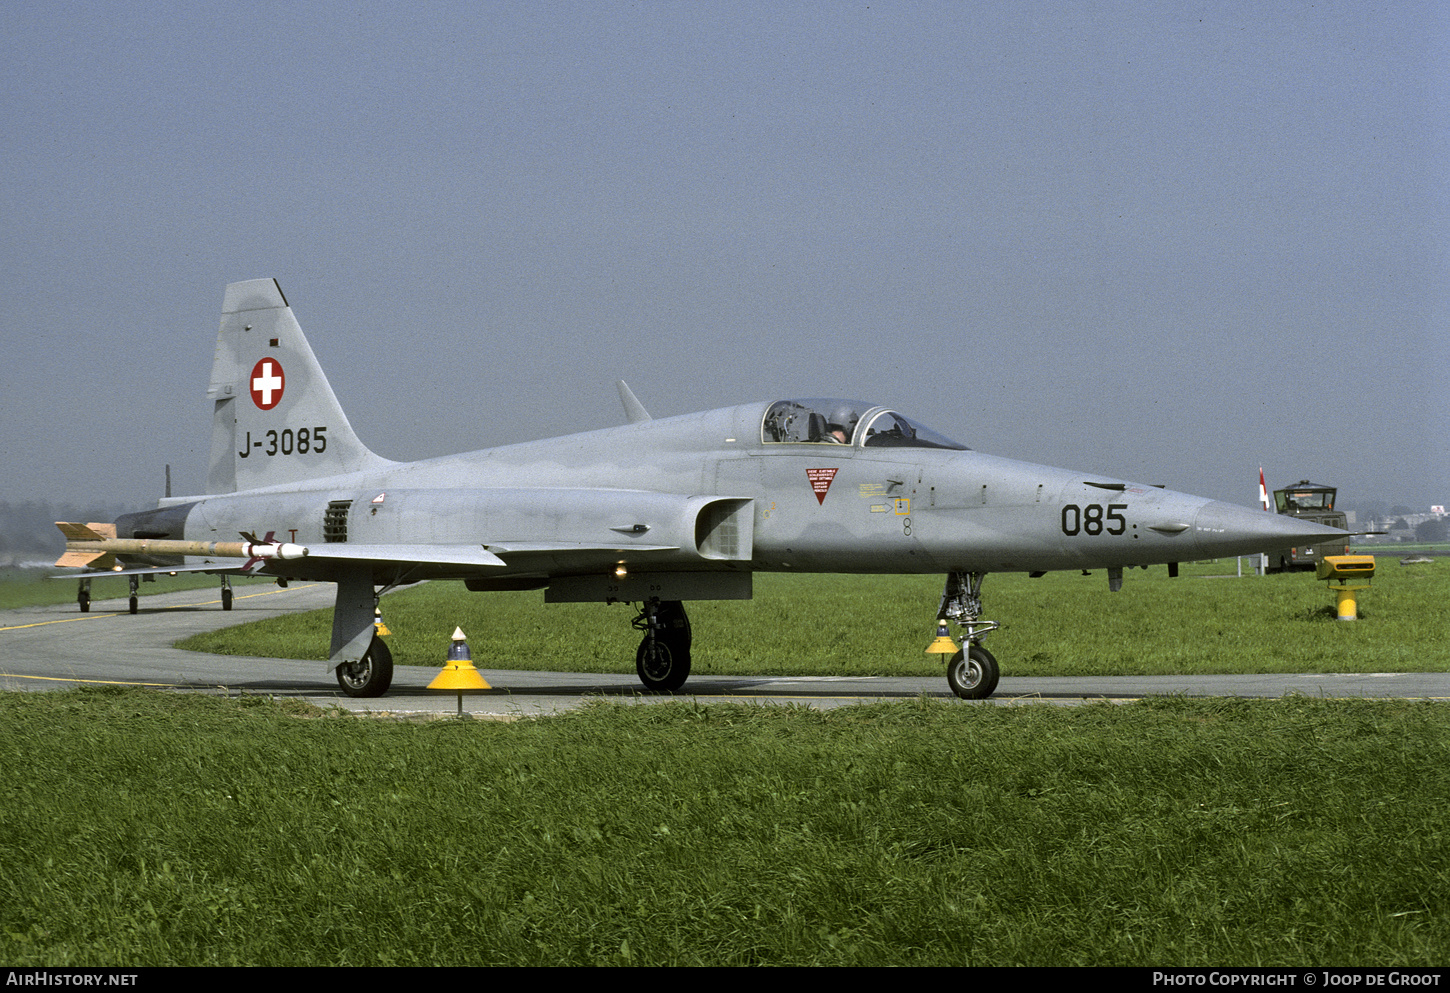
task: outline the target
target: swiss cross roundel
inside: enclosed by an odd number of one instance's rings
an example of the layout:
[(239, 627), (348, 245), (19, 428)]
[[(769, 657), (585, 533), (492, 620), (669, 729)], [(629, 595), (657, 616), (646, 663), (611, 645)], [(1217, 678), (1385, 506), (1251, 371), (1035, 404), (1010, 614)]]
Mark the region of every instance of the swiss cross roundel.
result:
[(285, 385), (285, 377), (281, 364), (274, 358), (262, 358), (255, 364), (250, 377), (250, 395), (256, 406), (263, 410), (271, 410), (281, 401)]

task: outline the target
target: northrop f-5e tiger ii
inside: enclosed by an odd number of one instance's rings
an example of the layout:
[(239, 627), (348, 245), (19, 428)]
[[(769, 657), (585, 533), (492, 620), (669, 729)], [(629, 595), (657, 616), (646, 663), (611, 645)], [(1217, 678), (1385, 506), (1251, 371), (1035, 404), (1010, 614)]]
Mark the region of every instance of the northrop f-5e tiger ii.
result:
[[(679, 691), (690, 673), (692, 637), (685, 601), (751, 598), (753, 572), (896, 574), (945, 573), (933, 650), (949, 655), (947, 681), (958, 697), (987, 698), (998, 684), (999, 664), (980, 642), (998, 623), (981, 619), (981, 581), (993, 571), (1105, 570), (1115, 591), (1128, 567), (1239, 555), (1347, 536), (1342, 530), (1134, 482), (1021, 462), (973, 451), (886, 405), (850, 399), (786, 398), (654, 420), (622, 381), (618, 385), (627, 425), (415, 462), (393, 462), (371, 452), (355, 435), (276, 280), (258, 279), (227, 285), (208, 394), (214, 405), (206, 493), (162, 500), (155, 509), (123, 515), (112, 524), (60, 524), (68, 549), (57, 564), (81, 568), (81, 609), (88, 607), (89, 576), (130, 574), (134, 612), (137, 575), (201, 571), (223, 575), (223, 607), (230, 608), (229, 574), (337, 583), (329, 667), (348, 696), (379, 696), (391, 686), (393, 659), (373, 626), (378, 597), (394, 587), (424, 580), (461, 580), (474, 592), (543, 589), (546, 602), (624, 602), (638, 605), (636, 673), (649, 691)], [(960, 649), (948, 633), (948, 621), (961, 628)]]

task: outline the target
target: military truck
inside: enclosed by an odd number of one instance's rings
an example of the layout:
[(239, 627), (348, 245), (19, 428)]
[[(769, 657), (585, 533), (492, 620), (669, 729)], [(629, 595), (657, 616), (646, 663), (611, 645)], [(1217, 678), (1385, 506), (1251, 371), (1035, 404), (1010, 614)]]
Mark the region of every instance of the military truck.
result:
[[(1280, 514), (1347, 530), (1347, 517), (1343, 512), (1335, 510), (1337, 488), (1314, 483), (1308, 480), (1302, 480), (1292, 486), (1274, 491), (1276, 510)], [(1337, 540), (1322, 544), (1281, 549), (1266, 553), (1268, 573), (1290, 570), (1314, 570), (1323, 556), (1348, 554), (1348, 540)]]

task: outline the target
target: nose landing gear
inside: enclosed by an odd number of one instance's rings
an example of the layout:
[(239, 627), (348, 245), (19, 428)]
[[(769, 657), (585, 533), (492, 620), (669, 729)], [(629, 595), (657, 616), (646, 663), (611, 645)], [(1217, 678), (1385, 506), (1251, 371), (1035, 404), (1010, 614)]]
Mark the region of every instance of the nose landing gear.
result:
[(952, 657), (947, 668), (947, 680), (955, 695), (964, 699), (985, 699), (995, 690), (999, 676), (999, 667), (993, 655), (979, 645), (971, 645)]
[(995, 691), (1001, 672), (995, 657), (979, 644), (983, 637), (1000, 626), (1000, 622), (980, 620), (981, 605), (980, 589), (986, 573), (948, 573), (938, 613), (938, 626), (949, 620), (964, 628), (963, 647), (952, 656), (947, 665), (947, 680), (954, 694), (963, 699), (985, 699)]

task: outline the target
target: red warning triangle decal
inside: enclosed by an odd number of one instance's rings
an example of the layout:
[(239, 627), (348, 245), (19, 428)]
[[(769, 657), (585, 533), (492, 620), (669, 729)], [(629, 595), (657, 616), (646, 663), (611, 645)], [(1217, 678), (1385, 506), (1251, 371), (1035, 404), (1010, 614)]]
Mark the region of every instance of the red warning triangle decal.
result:
[(823, 504), (832, 482), (838, 470), (837, 468), (819, 468), (815, 469), (807, 469), (807, 475), (819, 504)]

